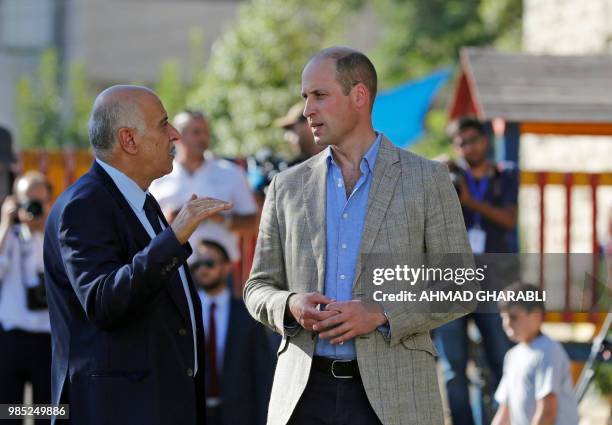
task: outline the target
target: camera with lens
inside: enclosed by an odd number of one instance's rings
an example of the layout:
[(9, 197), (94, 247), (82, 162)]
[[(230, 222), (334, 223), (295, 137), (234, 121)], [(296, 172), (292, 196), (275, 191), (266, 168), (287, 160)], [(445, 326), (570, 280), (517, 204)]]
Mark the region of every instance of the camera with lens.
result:
[(44, 282), (44, 272), (37, 272), (38, 284), (35, 286), (26, 288), (26, 296), (27, 308), (32, 311), (48, 310), (48, 303), (46, 293), (46, 288)]
[(43, 205), (40, 201), (36, 200), (27, 200), (27, 201), (21, 204), (20, 207), (22, 209), (29, 214), (34, 218), (37, 218), (43, 215), (44, 210), (43, 209)]
[[(39, 217), (43, 215), (44, 211), (43, 205), (40, 201), (36, 200), (27, 200), (19, 205), (19, 208), (29, 214), (34, 219)], [(20, 224), (20, 218), (16, 215), (13, 220), (15, 224)]]
[(462, 168), (457, 165), (454, 161), (448, 161), (447, 164), (451, 181), (456, 191), (458, 196), (460, 195), (461, 187), (461, 182), (465, 180), (465, 174)]

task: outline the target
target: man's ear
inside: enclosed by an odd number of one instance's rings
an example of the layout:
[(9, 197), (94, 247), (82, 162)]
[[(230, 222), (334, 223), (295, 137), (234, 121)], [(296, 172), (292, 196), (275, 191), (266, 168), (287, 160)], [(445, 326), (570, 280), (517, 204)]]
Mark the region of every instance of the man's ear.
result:
[(353, 87), (352, 91), (353, 99), (356, 105), (360, 109), (365, 108), (369, 108), (370, 100), (369, 102), (370, 95), (368, 90), (366, 86), (362, 83), (358, 83)]
[(131, 155), (135, 155), (138, 151), (138, 147), (135, 138), (136, 129), (128, 127), (121, 127), (117, 132), (117, 136), (118, 142), (122, 150), (127, 153)]

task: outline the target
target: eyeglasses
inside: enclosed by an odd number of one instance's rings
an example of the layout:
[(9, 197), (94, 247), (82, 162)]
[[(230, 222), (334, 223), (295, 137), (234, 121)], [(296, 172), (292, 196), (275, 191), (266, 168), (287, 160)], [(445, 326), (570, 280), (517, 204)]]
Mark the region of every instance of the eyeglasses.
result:
[(196, 271), (198, 268), (203, 267), (210, 269), (215, 267), (221, 264), (221, 262), (211, 258), (205, 258), (207, 259), (202, 259), (195, 262), (191, 265), (190, 269), (192, 273)]
[(478, 142), (479, 141), (483, 138), (483, 136), (479, 134), (472, 136), (463, 138), (459, 136), (456, 137), (454, 141), (455, 144), (462, 148), (466, 147)]

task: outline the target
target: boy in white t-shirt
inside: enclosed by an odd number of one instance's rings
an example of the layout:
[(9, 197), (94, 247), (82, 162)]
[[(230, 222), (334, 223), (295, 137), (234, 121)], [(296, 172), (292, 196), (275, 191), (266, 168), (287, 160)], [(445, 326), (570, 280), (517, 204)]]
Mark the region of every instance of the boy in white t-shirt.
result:
[[(500, 405), (492, 423), (494, 425), (578, 425), (577, 403), (571, 381), (569, 358), (560, 344), (540, 332), (545, 312), (544, 302), (538, 301), (504, 301), (499, 305), (505, 331), (509, 338), (518, 343), (505, 355), (503, 376), (494, 397)], [(529, 284), (517, 283), (508, 287), (505, 291), (519, 293), (539, 291), (537, 287)]]

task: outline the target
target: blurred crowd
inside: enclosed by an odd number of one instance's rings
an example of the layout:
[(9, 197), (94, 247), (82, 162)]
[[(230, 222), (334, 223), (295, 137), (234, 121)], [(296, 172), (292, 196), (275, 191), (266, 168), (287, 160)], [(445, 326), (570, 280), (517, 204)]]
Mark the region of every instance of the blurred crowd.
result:
[[(283, 129), (286, 141), (292, 146), (294, 158), (284, 159), (264, 150), (246, 160), (246, 170), (232, 161), (215, 157), (210, 150), (211, 122), (202, 111), (184, 110), (174, 117), (173, 124), (181, 134), (172, 172), (154, 182), (149, 189), (158, 201), (169, 223), (193, 193), (233, 202), (232, 212), (218, 214), (206, 220), (194, 233), (190, 241), (193, 249), (189, 264), (202, 301), (206, 342), (207, 412), (211, 424), (264, 424), (275, 365), (278, 337), (251, 318), (237, 294), (242, 283), (234, 271), (242, 253), (237, 241), (242, 236), (252, 237), (257, 231), (258, 212), (263, 204), (267, 187), (274, 175), (319, 153), (323, 148), (314, 144), (310, 128), (303, 114), (303, 103), (298, 103), (274, 124)], [(470, 314), (433, 331), (453, 425), (535, 423), (534, 416), (542, 419), (541, 423), (574, 424), (578, 421), (567, 356), (559, 344), (541, 333), (540, 327), (544, 317), (544, 307), (519, 304), (501, 305), (499, 314)], [(0, 195), (3, 199), (0, 220), (0, 403), (23, 403), (24, 384), (31, 383), (34, 403), (48, 403), (50, 398), (50, 374), (51, 354), (49, 317), (46, 303), (43, 268), (43, 230), (54, 192), (45, 176), (39, 172), (15, 173), (10, 134), (4, 128), (0, 132)], [(472, 250), (477, 254), (517, 252), (516, 235), (518, 200), (518, 171), (513, 163), (494, 163), (490, 158), (489, 140), (482, 124), (473, 118), (462, 118), (450, 128), (450, 137), (457, 159), (448, 162), (450, 177), (455, 185), (462, 208)], [(489, 384), (485, 394), (474, 400), (467, 368), (475, 342), (486, 360), (483, 364)], [(534, 289), (527, 285), (517, 285), (512, 290), (519, 291)], [(558, 418), (555, 422), (545, 422), (551, 415)]]

